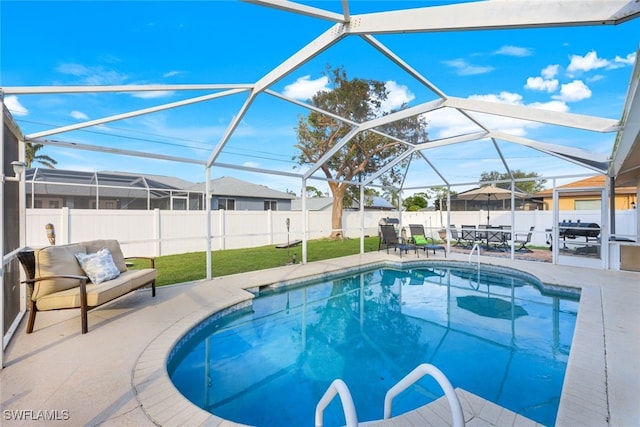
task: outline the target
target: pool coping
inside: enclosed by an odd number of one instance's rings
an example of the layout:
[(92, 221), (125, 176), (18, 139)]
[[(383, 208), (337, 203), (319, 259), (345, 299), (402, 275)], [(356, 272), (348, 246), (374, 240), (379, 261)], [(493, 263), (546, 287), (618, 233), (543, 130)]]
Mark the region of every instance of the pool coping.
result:
[[(175, 388), (167, 372), (167, 363), (174, 348), (188, 333), (195, 333), (194, 327), (212, 316), (223, 316), (237, 310), (250, 306), (255, 293), (262, 287), (278, 287), (277, 283), (266, 280), (261, 283), (242, 284), (221, 280), (216, 285), (224, 288), (228, 293), (227, 297), (219, 301), (216, 307), (202, 308), (177, 321), (153, 339), (138, 357), (132, 373), (132, 385), (136, 398), (146, 415), (156, 424), (169, 427), (182, 425), (245, 426), (216, 416), (194, 405)], [(584, 376), (585, 372), (599, 372), (598, 378), (606, 378), (604, 357), (573, 357), (579, 350), (592, 353), (593, 341), (592, 334), (584, 334), (583, 329), (599, 326), (591, 320), (586, 321), (584, 303), (591, 313), (601, 305), (598, 292), (570, 284), (566, 285), (545, 281), (538, 274), (508, 265), (503, 265), (483, 261), (485, 265), (527, 275), (548, 286), (582, 290), (580, 306), (566, 372), (556, 425), (575, 425), (576, 420), (582, 420), (593, 415), (609, 417), (606, 395), (606, 381), (588, 380), (591, 376)], [(417, 259), (397, 260), (383, 259), (348, 267), (337, 265), (333, 268), (325, 265), (323, 271), (305, 274), (282, 281), (292, 286), (315, 280), (327, 278), (350, 271), (359, 271), (382, 267), (405, 268), (436, 264), (467, 263), (459, 259), (441, 259), (433, 260)], [(586, 405), (589, 411), (581, 410)], [(601, 324), (598, 331), (604, 331)]]

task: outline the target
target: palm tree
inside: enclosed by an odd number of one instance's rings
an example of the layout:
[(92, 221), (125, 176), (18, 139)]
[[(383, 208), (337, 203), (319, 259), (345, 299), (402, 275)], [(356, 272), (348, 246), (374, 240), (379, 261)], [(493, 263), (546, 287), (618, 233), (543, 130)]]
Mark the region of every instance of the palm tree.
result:
[(25, 145), (25, 160), (27, 168), (31, 168), (34, 161), (36, 161), (41, 164), (47, 167), (51, 168), (55, 168), (57, 161), (49, 156), (45, 155), (37, 154), (44, 146), (43, 144), (38, 144), (27, 142)]
[(398, 189), (394, 188), (387, 188), (383, 194), (382, 197), (384, 198), (396, 207), (398, 207), (400, 198), (400, 192)]

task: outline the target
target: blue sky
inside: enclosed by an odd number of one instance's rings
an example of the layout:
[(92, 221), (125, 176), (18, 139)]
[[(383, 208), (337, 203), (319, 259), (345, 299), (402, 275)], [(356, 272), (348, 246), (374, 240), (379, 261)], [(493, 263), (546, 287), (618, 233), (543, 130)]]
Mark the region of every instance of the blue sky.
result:
[[(1, 31), (0, 82), (2, 86), (253, 83), (333, 25), (329, 22), (246, 3), (229, 1), (172, 2), (168, 1), (55, 2), (1, 1), (0, 6)], [(617, 26), (382, 35), (375, 37), (449, 96), (488, 100), (619, 119), (638, 45), (639, 19)], [(49, 137), (57, 140), (115, 147), (206, 160), (247, 95), (234, 95), (213, 101)], [(272, 89), (303, 101), (327, 84), (322, 74), (327, 64), (344, 67), (349, 76), (385, 81), (390, 92), (388, 109), (405, 102), (414, 105), (435, 99), (435, 95), (358, 37), (352, 35), (273, 85)], [(208, 93), (195, 91), (186, 93), (170, 92), (142, 93), (6, 96), (5, 102), (25, 134), (158, 105)], [(259, 95), (220, 157), (220, 162), (293, 172), (296, 139), (294, 128), (300, 115), (308, 111), (267, 95)], [(58, 160), (58, 168), (95, 171), (114, 170), (177, 176), (195, 182), (204, 180), (204, 170), (198, 166), (49, 147), (43, 151)], [(477, 181), (482, 171), (503, 170), (499, 157), (488, 141), (436, 149), (429, 156), (453, 182)], [(616, 134), (596, 134), (507, 119), (492, 119), (489, 123), (496, 129), (533, 139), (592, 150), (609, 154)], [(506, 143), (498, 143), (513, 168), (545, 175), (591, 172)], [(458, 114), (439, 111), (429, 116), (431, 140), (472, 131)], [(262, 183), (275, 189), (299, 191), (299, 180), (214, 168), (212, 177), (227, 175)], [(429, 1), (352, 1), (350, 14), (447, 3)], [(413, 168), (406, 185), (438, 184), (436, 175), (427, 168)], [(340, 12), (340, 2), (307, 2), (309, 5)], [(319, 180), (308, 183), (325, 190), (326, 186)]]

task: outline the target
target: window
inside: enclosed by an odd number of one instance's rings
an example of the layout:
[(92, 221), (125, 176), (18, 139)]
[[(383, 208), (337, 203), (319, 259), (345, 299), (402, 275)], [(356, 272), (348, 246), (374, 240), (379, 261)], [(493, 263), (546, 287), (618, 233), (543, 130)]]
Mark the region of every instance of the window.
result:
[(218, 209), (221, 210), (235, 210), (235, 201), (234, 199), (230, 199), (220, 198), (218, 201)]
[(276, 211), (277, 209), (277, 201), (273, 200), (265, 200), (264, 203), (264, 209), (265, 211), (270, 210)]
[(53, 208), (56, 209), (60, 207), (59, 201), (55, 200), (51, 200), (47, 203), (49, 204), (49, 208)]

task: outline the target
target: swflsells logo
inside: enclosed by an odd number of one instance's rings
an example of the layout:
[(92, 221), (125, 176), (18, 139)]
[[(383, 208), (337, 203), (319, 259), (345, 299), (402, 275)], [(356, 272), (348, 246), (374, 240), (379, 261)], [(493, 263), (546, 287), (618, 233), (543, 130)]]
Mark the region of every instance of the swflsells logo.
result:
[(3, 410), (3, 416), (5, 421), (13, 420), (14, 421), (68, 421), (70, 418), (69, 410)]

